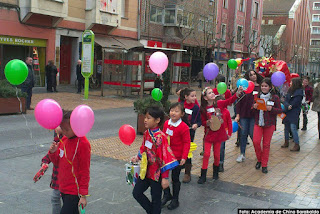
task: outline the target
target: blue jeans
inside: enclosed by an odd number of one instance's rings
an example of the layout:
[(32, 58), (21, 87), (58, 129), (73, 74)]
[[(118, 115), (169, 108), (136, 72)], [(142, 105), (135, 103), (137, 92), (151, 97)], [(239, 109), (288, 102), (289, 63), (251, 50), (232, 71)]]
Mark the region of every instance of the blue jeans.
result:
[(32, 87), (21, 87), (21, 91), (27, 93), (26, 104), (27, 109), (29, 109), (31, 104), (32, 91)]
[(294, 142), (299, 145), (299, 138), (297, 130), (297, 125), (295, 124), (289, 123), (285, 123), (285, 140), (288, 141), (289, 141), (289, 130), (291, 130)]
[(220, 164), (223, 164), (224, 163), (225, 153), (225, 142), (223, 142), (221, 143), (220, 152)]
[(57, 189), (53, 189), (52, 195), (51, 198), (52, 210), (52, 214), (60, 214), (61, 208), (61, 198), (60, 191)]
[(247, 140), (249, 134), (252, 140), (253, 138), (254, 121), (255, 123), (254, 118), (240, 118), (240, 126), (242, 127), (241, 129), (240, 146), (240, 150), (241, 154), (245, 155), (245, 153), (247, 142)]

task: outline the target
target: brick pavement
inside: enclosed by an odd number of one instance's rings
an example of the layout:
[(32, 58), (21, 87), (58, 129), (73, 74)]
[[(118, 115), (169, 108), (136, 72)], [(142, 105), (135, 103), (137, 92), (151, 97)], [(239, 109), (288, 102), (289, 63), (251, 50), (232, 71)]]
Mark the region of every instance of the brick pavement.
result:
[[(305, 132), (299, 131), (301, 146), (301, 151), (297, 153), (291, 152), (287, 149), (284, 149), (280, 147), (284, 140), (283, 126), (280, 120), (278, 120), (277, 130), (274, 134), (271, 144), (270, 156), (268, 165), (269, 173), (264, 175), (260, 170), (255, 169), (256, 158), (251, 139), (246, 151), (246, 161), (238, 164), (235, 160), (239, 154), (239, 148), (235, 146), (236, 136), (235, 134), (226, 144), (225, 172), (219, 174), (222, 181), (232, 182), (243, 185), (256, 187), (289, 193), (294, 193), (300, 197), (311, 198), (320, 198), (320, 163), (319, 159), (320, 147), (320, 141), (318, 140), (317, 123), (317, 117), (316, 113), (311, 111), (308, 116), (309, 120), (308, 131)], [(94, 140), (91, 141), (93, 154), (106, 157), (110, 157), (116, 159), (128, 161), (130, 157), (136, 154), (142, 141), (142, 136), (138, 135), (134, 143), (130, 146), (123, 145), (117, 136), (109, 138)], [(195, 140), (198, 145), (198, 149), (194, 153), (192, 173), (199, 176), (202, 162), (202, 158), (199, 154), (202, 149), (201, 143), (203, 136), (203, 129), (202, 127), (197, 130)], [(209, 167), (207, 178), (212, 177), (212, 167)], [(199, 185), (193, 180), (191, 185)], [(212, 166), (213, 160), (211, 155), (210, 164)], [(294, 144), (291, 141), (290, 147)]]

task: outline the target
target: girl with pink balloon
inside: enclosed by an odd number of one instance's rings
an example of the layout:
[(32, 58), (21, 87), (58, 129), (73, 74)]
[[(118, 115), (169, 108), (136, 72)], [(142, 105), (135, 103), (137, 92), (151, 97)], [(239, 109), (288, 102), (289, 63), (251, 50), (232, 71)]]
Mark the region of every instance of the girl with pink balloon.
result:
[[(48, 154), (53, 164), (59, 167), (59, 172), (58, 176), (59, 184), (59, 188), (63, 201), (63, 205), (61, 209), (61, 213), (79, 213), (79, 207), (83, 208), (87, 205), (88, 187), (89, 187), (90, 173), (91, 145), (85, 135), (91, 128), (94, 122), (92, 110), (88, 106), (80, 105), (73, 112), (65, 111), (60, 125), (62, 132), (64, 136), (61, 140), (59, 144), (53, 143), (50, 147)], [(88, 123), (90, 124), (84, 124), (83, 122)], [(74, 124), (79, 123), (81, 124)]]

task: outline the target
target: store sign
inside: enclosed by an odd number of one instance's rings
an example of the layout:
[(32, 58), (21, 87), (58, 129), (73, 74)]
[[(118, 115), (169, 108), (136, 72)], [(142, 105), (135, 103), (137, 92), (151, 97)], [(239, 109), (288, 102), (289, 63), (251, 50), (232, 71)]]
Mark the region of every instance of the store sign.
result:
[(162, 42), (149, 40), (147, 43), (147, 46), (150, 47), (155, 47), (162, 48)]
[(30, 38), (18, 37), (8, 36), (0, 35), (0, 44), (15, 45), (29, 46), (40, 47), (46, 47), (46, 40), (42, 39), (36, 39)]

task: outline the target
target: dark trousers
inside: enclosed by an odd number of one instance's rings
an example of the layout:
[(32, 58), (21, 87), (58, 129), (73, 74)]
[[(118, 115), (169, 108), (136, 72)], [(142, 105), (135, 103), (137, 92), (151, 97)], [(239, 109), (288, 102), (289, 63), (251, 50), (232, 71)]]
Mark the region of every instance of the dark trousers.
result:
[(47, 91), (52, 91), (52, 80), (50, 75), (48, 75), (46, 76), (47, 80)]
[(63, 202), (63, 206), (62, 206), (60, 214), (79, 214), (79, 210), (78, 205), (80, 199), (77, 195), (73, 195), (65, 194), (61, 193), (62, 198)]
[(78, 79), (78, 92), (81, 92), (82, 88), (84, 88), (84, 79)]
[[(133, 190), (133, 196), (148, 214), (160, 214), (161, 212), (161, 201), (162, 189), (160, 181), (158, 182), (155, 181), (151, 179), (146, 178), (143, 180), (140, 179), (140, 176)], [(144, 193), (150, 186), (151, 188), (151, 192), (152, 202), (146, 197)]]
[(23, 87), (22, 86), (21, 91), (27, 93), (26, 105), (27, 109), (29, 109), (31, 104), (32, 91), (32, 87)]
[(56, 75), (48, 75), (47, 78), (47, 91), (52, 91), (53, 88), (53, 91), (56, 91), (56, 83), (57, 85), (56, 80)]
[(303, 112), (303, 127), (307, 127), (308, 120), (307, 115), (307, 113)]

